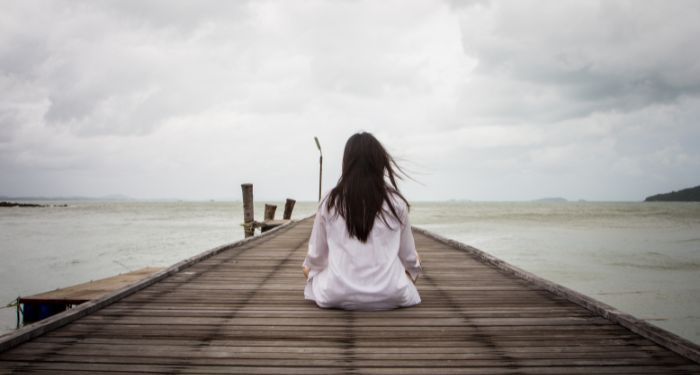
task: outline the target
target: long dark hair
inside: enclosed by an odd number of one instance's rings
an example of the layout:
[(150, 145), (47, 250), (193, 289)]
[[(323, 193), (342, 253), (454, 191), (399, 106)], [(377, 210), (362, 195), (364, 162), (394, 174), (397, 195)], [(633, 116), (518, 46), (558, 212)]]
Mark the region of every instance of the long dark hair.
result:
[[(371, 133), (363, 132), (353, 135), (349, 138), (345, 146), (342, 167), (342, 174), (336, 186), (331, 190), (326, 203), (329, 210), (335, 208), (337, 213), (345, 219), (348, 231), (351, 237), (355, 237), (362, 242), (366, 242), (374, 224), (375, 219), (378, 215), (388, 226), (386, 215), (390, 214), (402, 223), (390, 196), (395, 195), (410, 206), (399, 190), (395, 179), (402, 179), (398, 172), (405, 175), (403, 171), (375, 137)], [(388, 213), (382, 208), (385, 201), (388, 207)]]

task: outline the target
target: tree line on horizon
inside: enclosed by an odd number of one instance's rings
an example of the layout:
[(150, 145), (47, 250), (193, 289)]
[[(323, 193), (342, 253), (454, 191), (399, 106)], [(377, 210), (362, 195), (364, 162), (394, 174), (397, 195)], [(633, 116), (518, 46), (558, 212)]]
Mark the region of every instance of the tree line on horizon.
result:
[(645, 199), (646, 202), (661, 201), (691, 202), (700, 202), (700, 185), (690, 188), (688, 188), (677, 191), (673, 191), (669, 193), (658, 194), (650, 196)]

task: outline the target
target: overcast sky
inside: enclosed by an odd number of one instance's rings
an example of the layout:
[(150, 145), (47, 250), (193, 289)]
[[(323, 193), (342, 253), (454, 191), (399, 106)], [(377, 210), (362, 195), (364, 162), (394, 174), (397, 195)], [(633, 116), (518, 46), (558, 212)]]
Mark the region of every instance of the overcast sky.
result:
[(554, 196), (577, 200), (642, 200), (646, 195), (700, 185), (700, 1), (627, 1), (225, 1), (16, 1), (2, 1), (0, 24), (0, 196), (96, 196), (120, 193), (137, 198), (240, 199), (240, 183), (254, 182), (256, 199), (316, 199), (319, 157), (312, 137), (319, 136), (324, 150), (324, 191), (337, 181), (345, 139), (357, 131), (371, 131), (416, 179), (401, 185), (409, 200), (526, 200)]

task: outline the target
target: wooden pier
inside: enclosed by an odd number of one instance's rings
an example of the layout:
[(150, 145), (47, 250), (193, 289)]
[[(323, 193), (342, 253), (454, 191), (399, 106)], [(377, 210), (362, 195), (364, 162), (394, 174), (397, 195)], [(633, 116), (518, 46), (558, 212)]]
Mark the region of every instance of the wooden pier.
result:
[(423, 302), (417, 307), (380, 312), (358, 312), (320, 309), (303, 298), (304, 281), (301, 270), (312, 223), (310, 218), (275, 228), (265, 234), (216, 249), (184, 261), (137, 284), (25, 328), (0, 339), (0, 374), (12, 373), (91, 374), (103, 373), (232, 374), (681, 374), (700, 374), (698, 346), (565, 288), (540, 279), (467, 246), (416, 229), (415, 240), (424, 263), (424, 276), (417, 283)]
[(131, 285), (161, 270), (161, 268), (151, 267), (147, 267), (141, 269), (123, 274), (55, 290), (30, 296), (25, 296), (17, 298), (18, 320), (19, 326), (19, 317), (22, 316), (21, 321), (26, 324), (45, 319), (47, 317), (66, 310), (70, 307), (103, 297), (117, 290)]
[(38, 302), (42, 303), (47, 302), (56, 302), (74, 304), (79, 304), (102, 297), (121, 288), (127, 287), (136, 282), (160, 271), (163, 268), (153, 267), (148, 267), (107, 278), (92, 281), (76, 285), (47, 292), (19, 298), (20, 303)]

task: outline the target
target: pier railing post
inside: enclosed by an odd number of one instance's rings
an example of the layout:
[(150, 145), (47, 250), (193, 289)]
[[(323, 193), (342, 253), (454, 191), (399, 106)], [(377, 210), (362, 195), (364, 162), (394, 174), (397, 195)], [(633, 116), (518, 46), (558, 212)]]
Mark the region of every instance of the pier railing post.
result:
[(288, 198), (286, 200), (283, 216), (283, 220), (290, 220), (291, 218), (292, 212), (296, 201), (294, 199)]
[(270, 220), (274, 220), (274, 218), (277, 206), (275, 205), (265, 204), (264, 216), (264, 220), (266, 221)]
[(243, 198), (244, 229), (244, 233), (246, 238), (254, 235), (254, 217), (253, 194), (253, 185), (249, 183), (245, 183), (241, 185)]

